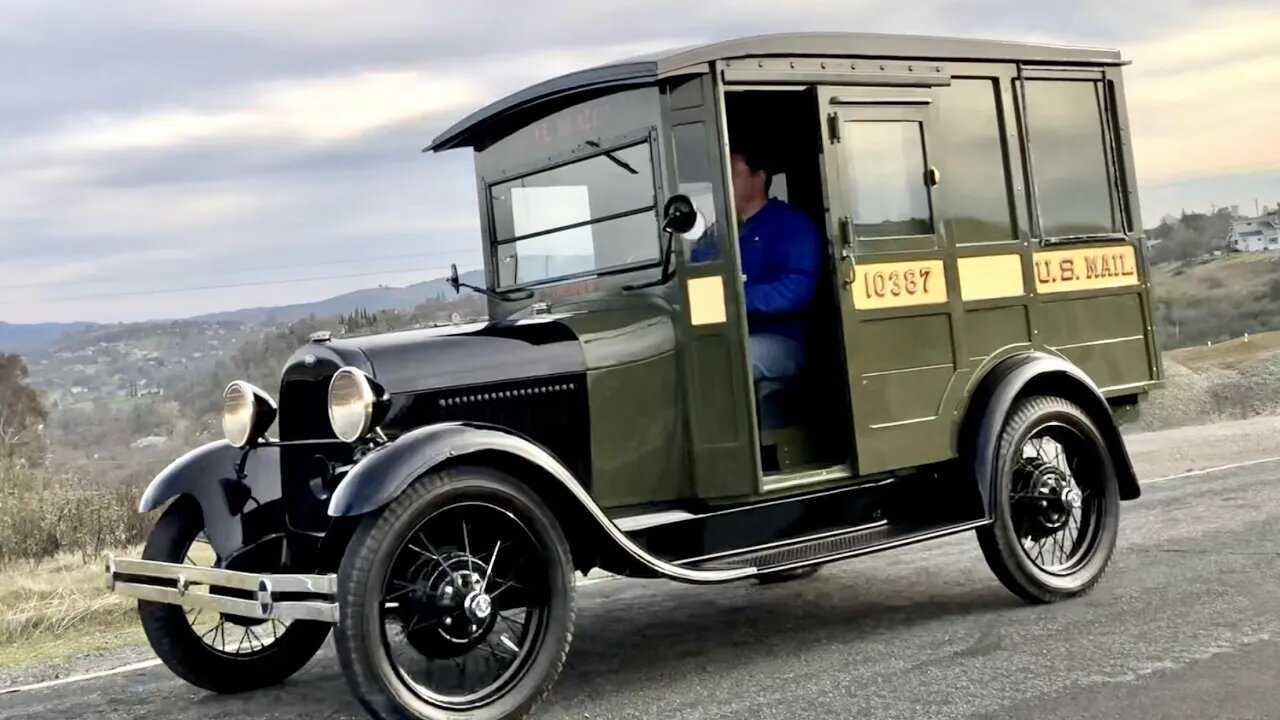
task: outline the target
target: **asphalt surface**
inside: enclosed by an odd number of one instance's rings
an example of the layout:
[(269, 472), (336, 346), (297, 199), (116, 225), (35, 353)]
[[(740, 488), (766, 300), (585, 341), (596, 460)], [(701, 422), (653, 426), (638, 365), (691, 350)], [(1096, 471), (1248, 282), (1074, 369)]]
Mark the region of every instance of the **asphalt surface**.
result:
[[(1280, 718), (1280, 463), (1273, 462), (1152, 483), (1139, 501), (1124, 504), (1119, 549), (1099, 589), (1084, 598), (1050, 606), (1026, 607), (1003, 589), (985, 567), (972, 533), (830, 566), (813, 578), (778, 586), (738, 585), (702, 588), (660, 582), (612, 580), (579, 589), (579, 620), (570, 659), (552, 695), (537, 715), (544, 718), (750, 718), (754, 720), (812, 718), (1124, 718)], [(159, 667), (0, 697), (0, 718), (145, 718), (159, 720), (238, 718), (363, 718), (329, 649), (289, 683), (251, 695), (220, 697), (194, 690)]]

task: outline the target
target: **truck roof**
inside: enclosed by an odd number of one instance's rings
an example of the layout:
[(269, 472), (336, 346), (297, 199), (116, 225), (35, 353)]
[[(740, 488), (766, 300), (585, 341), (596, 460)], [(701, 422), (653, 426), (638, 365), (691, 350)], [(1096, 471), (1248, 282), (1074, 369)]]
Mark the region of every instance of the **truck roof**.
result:
[(650, 84), (666, 77), (705, 70), (710, 62), (751, 57), (860, 57), (916, 59), (939, 61), (1003, 61), (1054, 64), (1122, 65), (1118, 50), (1097, 48), (951, 37), (862, 33), (826, 33), (812, 32), (749, 36), (700, 45), (675, 48), (576, 71), (531, 85), (478, 109), (438, 135), (423, 151), (436, 151), (471, 146), (483, 131), (501, 120), (545, 102), (612, 87)]

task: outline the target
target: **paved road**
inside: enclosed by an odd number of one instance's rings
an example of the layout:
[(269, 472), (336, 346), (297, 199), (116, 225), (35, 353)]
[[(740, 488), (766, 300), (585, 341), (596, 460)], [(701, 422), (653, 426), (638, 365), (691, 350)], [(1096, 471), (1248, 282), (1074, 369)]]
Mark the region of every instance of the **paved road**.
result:
[[(1022, 606), (1000, 587), (986, 569), (971, 534), (830, 567), (814, 578), (789, 585), (700, 588), (653, 582), (611, 581), (582, 588), (579, 626), (569, 664), (540, 718), (752, 718), (859, 718), (1280, 718), (1280, 462), (1150, 484), (1143, 499), (1126, 506), (1117, 558), (1100, 588), (1087, 598), (1047, 607)], [(361, 718), (330, 651), (285, 686), (249, 696), (219, 697), (194, 691), (157, 668), (0, 697), (0, 718), (300, 719)]]

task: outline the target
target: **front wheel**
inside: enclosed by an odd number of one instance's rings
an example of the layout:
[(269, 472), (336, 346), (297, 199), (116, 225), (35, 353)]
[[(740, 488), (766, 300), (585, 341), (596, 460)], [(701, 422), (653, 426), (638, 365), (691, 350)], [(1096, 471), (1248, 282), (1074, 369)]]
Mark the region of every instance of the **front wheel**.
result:
[(1081, 595), (1092, 589), (1102, 577), (1110, 561), (1118, 536), (1119, 504), (1117, 476), (1105, 441), (1092, 421), (1078, 406), (1060, 397), (1038, 396), (1020, 400), (1011, 410), (999, 441), (997, 473), (993, 486), (994, 522), (978, 530), (978, 537), (986, 561), (999, 580), (1014, 594), (1030, 602), (1047, 603)]
[[(243, 692), (279, 684), (304, 667), (321, 647), (329, 635), (331, 624), (314, 621), (255, 620), (202, 610), (186, 609), (178, 605), (141, 600), (138, 607), (144, 633), (157, 656), (175, 674), (196, 687), (219, 693)], [(201, 539), (204, 523), (199, 505), (184, 497), (174, 503), (162, 514), (149, 536), (142, 555), (142, 559), (209, 567), (218, 560), (209, 545)]]
[(574, 614), (574, 576), (569, 546), (551, 511), (537, 495), (513, 478), (490, 468), (468, 467), (435, 472), (417, 480), (381, 512), (362, 521), (345, 553), (339, 577), (340, 622), (335, 634), (340, 662), (354, 695), (371, 715), (382, 720), (465, 718), (507, 720), (526, 717), (545, 696), (561, 670), (571, 640)]

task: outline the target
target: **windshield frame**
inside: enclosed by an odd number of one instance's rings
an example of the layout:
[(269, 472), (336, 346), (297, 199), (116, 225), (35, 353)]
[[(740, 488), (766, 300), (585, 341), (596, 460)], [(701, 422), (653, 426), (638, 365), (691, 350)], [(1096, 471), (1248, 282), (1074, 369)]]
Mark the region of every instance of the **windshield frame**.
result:
[[(487, 254), (493, 270), (489, 279), (490, 289), (500, 293), (535, 288), (588, 278), (617, 275), (661, 266), (663, 249), (658, 212), (663, 192), (661, 157), (656, 126), (619, 135), (585, 142), (574, 148), (553, 155), (545, 162), (527, 164), (483, 180), (483, 187), (487, 226)], [(643, 144), (648, 151), (651, 186), (653, 190), (652, 204), (568, 225), (498, 240), (493, 189), (497, 186), (579, 162), (633, 148)], [(635, 262), (598, 267), (587, 270), (505, 285), (500, 282), (499, 249), (506, 245), (575, 228), (593, 225), (622, 218), (638, 216), (647, 213), (653, 214), (655, 229), (653, 239), (655, 251), (653, 258)]]

